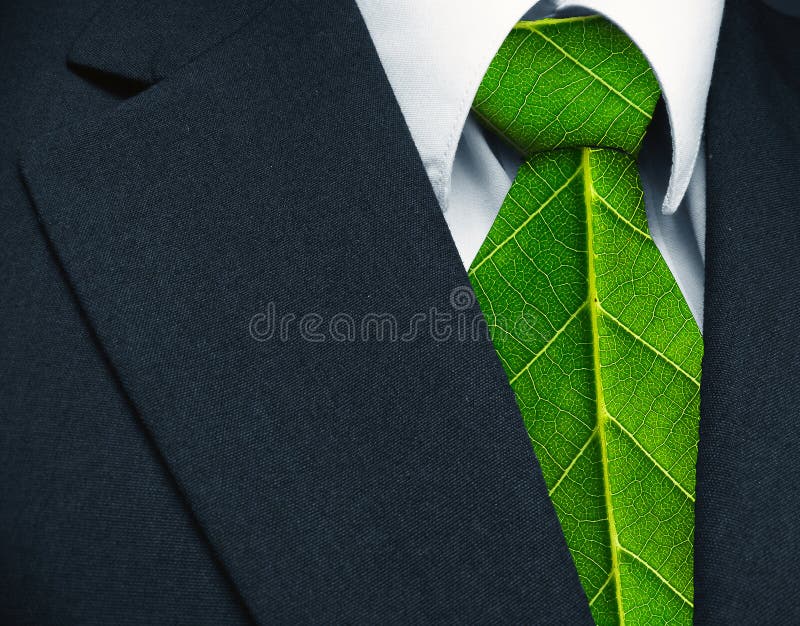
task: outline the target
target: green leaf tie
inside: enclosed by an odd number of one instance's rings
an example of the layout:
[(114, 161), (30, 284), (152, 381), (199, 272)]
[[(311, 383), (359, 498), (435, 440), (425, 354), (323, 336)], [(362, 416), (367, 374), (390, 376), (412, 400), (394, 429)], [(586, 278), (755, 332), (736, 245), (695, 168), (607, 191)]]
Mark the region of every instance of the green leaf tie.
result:
[(495, 346), (513, 388), (594, 617), (598, 624), (691, 623), (693, 606), (693, 532), (702, 340), (698, 327), (672, 275), (649, 234), (641, 186), (635, 160), (660, 93), (657, 82), (644, 56), (619, 29), (598, 16), (519, 23), (501, 46), (478, 91), (472, 108), (481, 120), (526, 157), (469, 274)]

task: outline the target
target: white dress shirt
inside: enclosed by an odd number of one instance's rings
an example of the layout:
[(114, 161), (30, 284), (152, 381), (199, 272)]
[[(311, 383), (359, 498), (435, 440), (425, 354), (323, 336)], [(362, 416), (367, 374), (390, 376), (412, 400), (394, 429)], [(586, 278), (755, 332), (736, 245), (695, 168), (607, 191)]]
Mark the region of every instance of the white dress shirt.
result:
[(417, 148), (464, 264), (468, 268), (485, 239), (520, 164), (520, 157), (481, 127), (469, 110), (483, 76), (507, 34), (518, 20), (579, 13), (600, 13), (618, 25), (634, 41), (648, 59), (661, 86), (669, 124), (650, 129), (639, 160), (651, 233), (702, 328), (705, 215), (705, 165), (701, 147), (705, 109), (724, 0), (409, 0), (356, 0)]

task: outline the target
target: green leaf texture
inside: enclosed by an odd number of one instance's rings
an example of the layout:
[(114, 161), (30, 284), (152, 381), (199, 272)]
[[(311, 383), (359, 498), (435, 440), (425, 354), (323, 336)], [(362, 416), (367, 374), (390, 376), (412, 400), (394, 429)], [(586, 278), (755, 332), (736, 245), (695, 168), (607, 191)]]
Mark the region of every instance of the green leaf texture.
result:
[(660, 91), (647, 61), (626, 35), (604, 19), (596, 17), (519, 22), (505, 40), (482, 81), (473, 104), (473, 111), (487, 124), (525, 155), (549, 149), (586, 146), (616, 148), (637, 155)]
[[(520, 25), (512, 34), (490, 69), (475, 101), (488, 123), (531, 158), (523, 164), (469, 274), (499, 356), (509, 377), (596, 622), (600, 624), (691, 623), (693, 608), (693, 533), (702, 338), (685, 300), (649, 233), (635, 158), (659, 92), (651, 72), (643, 73), (641, 53), (620, 55), (632, 45), (615, 27), (597, 17), (580, 19)], [(598, 41), (605, 44), (604, 56), (595, 52)]]

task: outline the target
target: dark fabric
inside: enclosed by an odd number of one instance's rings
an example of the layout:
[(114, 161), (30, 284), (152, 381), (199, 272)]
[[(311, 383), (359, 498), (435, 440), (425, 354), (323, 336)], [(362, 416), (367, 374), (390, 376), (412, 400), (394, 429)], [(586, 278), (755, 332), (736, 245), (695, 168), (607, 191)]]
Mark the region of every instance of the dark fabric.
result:
[[(9, 75), (3, 102), (3, 223), (0, 490), (0, 622), (58, 623), (415, 622), (591, 623), (589, 610), (510, 388), (489, 340), (448, 342), (426, 331), (413, 341), (310, 342), (291, 331), (288, 340), (254, 341), (248, 323), (274, 303), (279, 315), (392, 313), (403, 324), (432, 307), (451, 312), (450, 293), (469, 283), (389, 85), (353, 1), (299, 4), (281, 0), (266, 9), (220, 18), (218, 3), (206, 2), (209, 21), (187, 29), (180, 8), (129, 18), (130, 32), (115, 38), (133, 9), (102, 8), (72, 50), (73, 73), (64, 66), (69, 42), (95, 6), (13, 8), (17, 45), (3, 40), (4, 54), (25, 62), (1, 66)], [(197, 31), (211, 48), (202, 53), (191, 39)]]
[(798, 332), (800, 293), (800, 38), (800, 20), (773, 12), (758, 1), (728, 0), (710, 97), (707, 125), (708, 189), (705, 337), (696, 516), (695, 593), (697, 623), (741, 624), (800, 623), (800, 436), (800, 336)]
[(72, 64), (88, 67), (148, 84), (157, 82), (195, 58), (207, 49), (235, 33), (271, 4), (272, 0), (226, 0), (222, 2), (207, 0), (183, 0), (179, 1), (139, 0), (139, 1), (105, 2), (93, 16), (69, 51), (68, 60)]
[[(116, 97), (67, 71), (65, 53), (96, 7), (91, 3), (26, 0), (0, 3), (0, 285), (0, 623), (5, 626), (63, 624), (234, 624), (250, 622), (238, 594), (224, 577), (178, 491), (115, 382), (95, 344), (41, 232), (20, 177), (17, 154), (27, 140), (49, 128), (97, 117), (117, 105)], [(116, 94), (121, 84), (114, 80), (104, 84)]]

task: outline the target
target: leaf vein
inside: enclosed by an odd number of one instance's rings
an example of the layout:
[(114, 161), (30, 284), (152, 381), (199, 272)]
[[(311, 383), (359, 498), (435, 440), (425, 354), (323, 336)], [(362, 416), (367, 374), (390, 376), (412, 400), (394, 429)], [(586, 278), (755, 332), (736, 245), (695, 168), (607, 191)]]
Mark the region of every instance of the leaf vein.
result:
[(679, 489), (683, 495), (693, 503), (695, 502), (695, 498), (678, 480), (674, 478), (668, 470), (662, 466), (631, 432), (613, 415), (609, 412), (606, 413), (608, 417), (635, 445), (645, 455), (647, 459), (651, 461), (655, 467)]
[(700, 386), (700, 382), (683, 368), (623, 323), (617, 318), (605, 309), (598, 302), (598, 308), (603, 315), (614, 322), (636, 340), (670, 365), (698, 387)]
[(589, 304), (585, 301), (567, 320), (555, 333), (547, 342), (519, 372), (510, 380), (510, 384), (512, 384), (535, 363), (538, 358), (543, 354), (566, 329), (571, 323), (582, 311)]
[(580, 167), (557, 189), (534, 211), (524, 220), (520, 226), (516, 229), (505, 239), (501, 242), (482, 259), (477, 264), (470, 268), (469, 275), (474, 275), (474, 273), (498, 251), (501, 249), (523, 229), (535, 216), (539, 214), (573, 182), (581, 172), (582, 168)]
[(639, 105), (634, 102), (620, 91), (605, 80), (593, 70), (584, 64), (552, 39), (545, 35), (537, 28), (531, 28), (531, 31), (549, 43), (565, 57), (571, 61), (578, 67), (584, 71), (617, 96), (640, 113), (649, 120), (652, 116)]
[(597, 427), (595, 427), (586, 441), (573, 458), (564, 470), (562, 474), (550, 490), (549, 489), (548, 495), (552, 496), (552, 495), (560, 485), (567, 475), (589, 446), (593, 439), (597, 436), (599, 431)]
[(662, 575), (658, 570), (634, 552), (621, 545), (618, 545), (618, 549), (625, 554), (629, 556), (641, 564), (658, 577), (661, 582), (665, 584), (676, 596), (690, 607), (694, 609), (694, 604)]

